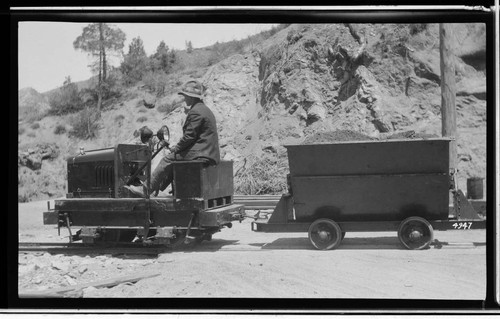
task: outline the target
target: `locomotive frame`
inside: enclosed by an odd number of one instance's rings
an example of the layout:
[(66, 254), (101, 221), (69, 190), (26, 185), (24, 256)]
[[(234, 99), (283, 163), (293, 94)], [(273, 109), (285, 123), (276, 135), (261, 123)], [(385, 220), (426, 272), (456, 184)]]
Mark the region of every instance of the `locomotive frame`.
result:
[[(242, 221), (244, 217), (244, 206), (233, 203), (233, 162), (221, 161), (216, 167), (199, 160), (172, 163), (174, 178), (172, 185), (173, 196), (152, 197), (147, 193), (145, 198), (135, 198), (124, 186), (131, 182), (137, 185), (149, 185), (151, 172), (151, 148), (145, 145), (119, 144), (115, 147), (84, 152), (67, 159), (68, 171), (68, 192), (65, 199), (56, 199), (54, 208), (43, 213), (44, 225), (57, 224), (59, 232), (62, 227), (68, 228), (70, 242), (80, 240), (88, 244), (130, 242), (134, 241), (146, 244), (158, 244), (172, 246), (191, 241), (211, 240), (211, 236), (225, 227), (231, 228), (233, 221)], [(81, 227), (74, 234), (71, 229), (75, 227)]]

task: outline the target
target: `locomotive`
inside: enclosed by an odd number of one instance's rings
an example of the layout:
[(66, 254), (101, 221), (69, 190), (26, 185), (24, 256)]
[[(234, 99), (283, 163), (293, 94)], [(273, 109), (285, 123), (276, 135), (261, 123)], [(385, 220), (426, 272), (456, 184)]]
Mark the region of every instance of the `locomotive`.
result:
[[(234, 221), (242, 221), (245, 216), (245, 206), (233, 202), (233, 163), (229, 161), (222, 161), (217, 165), (211, 165), (201, 160), (173, 162), (173, 179), (171, 195), (152, 196), (147, 192), (145, 198), (137, 198), (124, 186), (131, 185), (150, 185), (151, 161), (162, 149), (167, 148), (170, 136), (168, 126), (162, 126), (155, 135), (146, 127), (141, 130), (141, 144), (119, 144), (114, 147), (86, 151), (81, 148), (79, 154), (67, 158), (67, 193), (65, 199), (56, 199), (54, 208), (49, 208), (43, 213), (44, 225), (58, 225), (58, 232), (63, 227), (68, 228), (70, 242), (81, 241), (88, 245), (133, 242), (148, 245), (158, 244), (173, 247), (187, 243), (211, 240), (213, 234), (224, 228), (231, 228)], [(79, 229), (73, 233), (74, 227)]]

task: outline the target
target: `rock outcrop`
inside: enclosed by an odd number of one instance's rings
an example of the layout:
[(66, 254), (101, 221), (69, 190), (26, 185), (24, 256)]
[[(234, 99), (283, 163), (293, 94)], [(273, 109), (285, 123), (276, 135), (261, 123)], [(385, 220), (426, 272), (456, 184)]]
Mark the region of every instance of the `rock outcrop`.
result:
[(23, 150), (18, 150), (18, 166), (25, 166), (33, 170), (38, 170), (42, 168), (42, 161), (46, 159), (53, 159), (58, 157), (59, 153), (59, 147), (54, 143), (50, 144), (38, 144)]
[[(210, 68), (203, 80), (209, 88), (206, 101), (215, 109), (221, 122), (221, 133), (229, 158), (238, 163), (248, 159), (249, 155), (272, 153), (285, 143), (300, 143), (306, 138), (319, 132), (351, 130), (373, 138), (382, 138), (399, 132), (414, 131), (419, 136), (441, 136), (440, 103), (440, 66), (438, 24), (418, 25), (333, 24), (315, 25), (293, 25), (281, 31), (251, 53), (232, 57)], [(457, 77), (458, 144), (460, 157), (459, 168), (464, 177), (474, 175), (485, 176), (486, 135), (485, 72), (477, 57), (484, 57), (485, 47), (480, 45), (476, 50), (457, 49), (456, 63)], [(462, 48), (473, 48), (485, 34), (475, 25), (461, 25), (456, 28), (462, 35)], [(473, 65), (466, 63), (467, 59), (476, 61)], [(279, 127), (287, 127), (280, 131)]]

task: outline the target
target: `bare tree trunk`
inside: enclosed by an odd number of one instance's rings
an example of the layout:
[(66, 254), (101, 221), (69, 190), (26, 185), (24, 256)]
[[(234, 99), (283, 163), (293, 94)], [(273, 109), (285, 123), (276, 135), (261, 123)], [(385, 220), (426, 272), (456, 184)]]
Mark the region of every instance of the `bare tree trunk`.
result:
[(103, 81), (106, 81), (107, 77), (107, 66), (106, 53), (104, 47), (103, 50)]
[(99, 58), (98, 75), (98, 84), (99, 86), (102, 80), (102, 52), (99, 52)]
[(103, 66), (105, 58), (103, 54), (103, 34), (102, 23), (99, 23), (99, 33), (100, 41), (99, 45), (100, 47), (99, 54), (100, 60), (99, 65), (99, 69), (98, 90), (98, 97), (97, 108), (99, 112), (101, 110), (102, 98), (102, 84), (104, 76), (103, 75)]
[(87, 137), (90, 138), (91, 138), (91, 112), (89, 108), (87, 107), (86, 111), (87, 115)]
[(100, 49), (102, 56), (102, 67), (103, 75), (102, 80), (105, 81), (107, 77), (107, 65), (105, 48), (104, 43), (104, 36), (103, 25), (104, 24), (100, 23), (99, 32), (100, 30)]
[(102, 68), (101, 70), (102, 62), (102, 54), (100, 53), (99, 71), (98, 80), (97, 92), (98, 94), (97, 108), (100, 112), (102, 101), (102, 94), (101, 90), (102, 86)]
[(441, 90), (442, 134), (443, 137), (448, 137), (452, 139), (450, 143), (450, 170), (453, 170), (457, 168), (457, 136), (456, 113), (455, 96), (456, 92), (455, 75), (455, 61), (451, 46), (451, 41), (453, 33), (452, 25), (448, 24), (439, 24), (440, 44), (440, 56), (441, 78)]
[(101, 85), (99, 85), (98, 91), (98, 95), (97, 108), (99, 112), (100, 112), (102, 104), (102, 94)]

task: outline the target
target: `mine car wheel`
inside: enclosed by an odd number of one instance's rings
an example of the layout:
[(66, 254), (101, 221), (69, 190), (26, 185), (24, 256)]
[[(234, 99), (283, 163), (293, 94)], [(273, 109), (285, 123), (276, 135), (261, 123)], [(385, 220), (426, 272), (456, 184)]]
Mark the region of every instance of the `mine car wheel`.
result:
[(428, 221), (423, 218), (419, 217), (410, 217), (401, 222), (398, 231), (398, 237), (403, 246), (408, 249), (413, 250), (420, 250), (428, 248), (433, 239), (433, 227)]
[(328, 219), (318, 219), (311, 224), (308, 232), (310, 241), (314, 247), (320, 250), (329, 250), (334, 249), (338, 247), (342, 239), (342, 232), (340, 227), (337, 223), (332, 220)]

